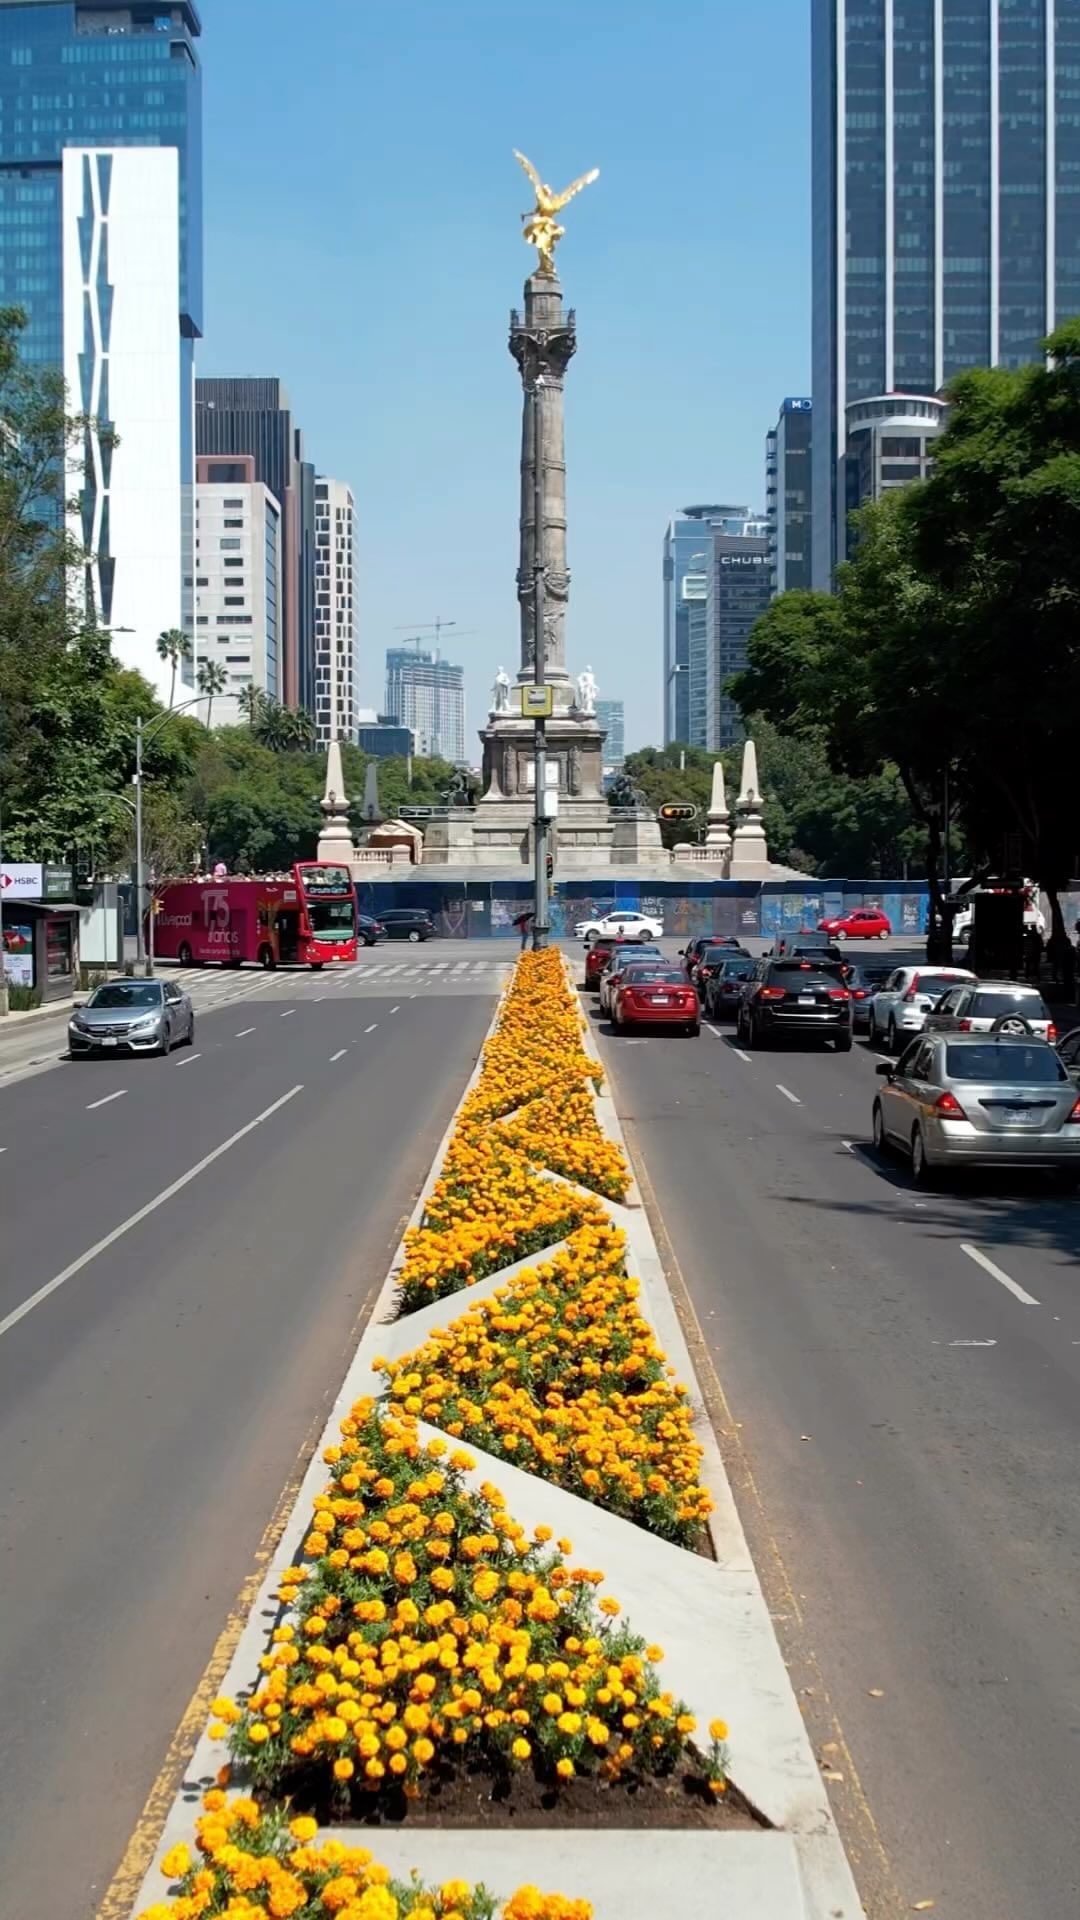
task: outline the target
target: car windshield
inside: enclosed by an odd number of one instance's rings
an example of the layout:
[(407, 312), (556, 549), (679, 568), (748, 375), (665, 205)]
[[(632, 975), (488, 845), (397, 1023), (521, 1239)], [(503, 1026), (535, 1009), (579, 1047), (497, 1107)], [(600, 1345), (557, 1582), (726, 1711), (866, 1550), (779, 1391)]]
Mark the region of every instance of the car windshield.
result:
[(785, 986), (819, 984), (817, 983), (836, 984), (840, 977), (839, 967), (832, 968), (819, 963), (794, 960), (775, 964), (770, 970), (770, 977)]
[(919, 973), (914, 989), (919, 993), (939, 997), (961, 983), (955, 974), (943, 974)]
[(946, 1072), (950, 1080), (1015, 1085), (1046, 1085), (1064, 1082), (1068, 1077), (1056, 1054), (1049, 1045), (1018, 1045), (989, 1042), (981, 1045), (949, 1046), (946, 1050)]
[(313, 934), (317, 937), (333, 939), (347, 937), (353, 933), (355, 924), (355, 909), (351, 899), (337, 900), (308, 900), (307, 910)]
[(752, 969), (754, 962), (749, 958), (729, 960), (725, 960), (720, 970), (721, 978), (745, 978)]
[(686, 986), (685, 977), (681, 971), (668, 965), (648, 968), (632, 968), (627, 970), (624, 984), (629, 985), (662, 983)]
[(161, 1005), (163, 989), (159, 982), (144, 982), (120, 981), (103, 985), (94, 991), (87, 1003), (88, 1007), (112, 1009), (153, 1008)]
[(977, 1017), (995, 1018), (1018, 1012), (1025, 1017), (1039, 1019), (1048, 1017), (1042, 998), (1037, 992), (1020, 989), (989, 992), (981, 991), (975, 995), (970, 1011)]
[(702, 961), (715, 964), (725, 960), (730, 950), (720, 946), (708, 946), (702, 952), (700, 957)]

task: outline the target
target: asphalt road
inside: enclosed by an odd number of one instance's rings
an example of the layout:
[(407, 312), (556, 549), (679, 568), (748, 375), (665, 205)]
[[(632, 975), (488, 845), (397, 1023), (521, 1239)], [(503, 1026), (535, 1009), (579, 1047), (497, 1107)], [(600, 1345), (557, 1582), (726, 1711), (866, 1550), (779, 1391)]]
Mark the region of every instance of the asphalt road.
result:
[(200, 982), (196, 1045), (166, 1058), (23, 1066), (0, 1087), (0, 1695), (0, 1912), (5, 1920), (82, 1920), (95, 1912), (304, 1446), (312, 1444), (437, 1143), (476, 1056), (509, 957), (380, 948), (351, 974), (273, 975), (234, 1000), (237, 983)]
[(727, 1028), (703, 1029), (700, 1038), (610, 1036), (596, 1028), (621, 1111), (721, 1384), (725, 1453), (793, 1675), (821, 1754), (867, 1910), (878, 1920), (932, 1900), (935, 1920), (1076, 1920), (1080, 1899), (1075, 1794), (1080, 1738), (1080, 1201), (1051, 1197), (1042, 1186), (990, 1178), (939, 1194), (916, 1193), (901, 1161), (877, 1161), (868, 1145), (875, 1058), (861, 1043), (847, 1057), (803, 1048), (740, 1055)]

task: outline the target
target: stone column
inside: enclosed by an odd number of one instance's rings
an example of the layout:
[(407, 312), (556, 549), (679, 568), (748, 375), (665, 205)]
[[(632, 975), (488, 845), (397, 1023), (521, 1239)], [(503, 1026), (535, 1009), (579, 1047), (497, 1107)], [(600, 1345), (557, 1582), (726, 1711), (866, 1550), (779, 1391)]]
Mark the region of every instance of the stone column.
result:
[(521, 372), (523, 399), (519, 565), (517, 579), (521, 626), (520, 684), (534, 679), (535, 439), (533, 401), (537, 392), (542, 416), (542, 481), (545, 578), (545, 678), (566, 687), (565, 620), (569, 583), (566, 555), (566, 486), (564, 431), (564, 375), (576, 346), (574, 313), (563, 309), (561, 284), (555, 277), (535, 273), (525, 282), (523, 311), (511, 313), (509, 348)]

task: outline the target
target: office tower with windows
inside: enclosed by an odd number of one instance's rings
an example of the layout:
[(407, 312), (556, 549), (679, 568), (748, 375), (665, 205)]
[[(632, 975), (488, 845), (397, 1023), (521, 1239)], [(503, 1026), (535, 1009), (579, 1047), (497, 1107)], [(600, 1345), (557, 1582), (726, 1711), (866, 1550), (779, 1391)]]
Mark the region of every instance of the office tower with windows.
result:
[(663, 548), (664, 712), (664, 743), (707, 745), (707, 677), (705, 612), (712, 534), (719, 530), (735, 536), (765, 532), (765, 522), (741, 505), (703, 505), (686, 507), (673, 517), (665, 532)]
[(304, 460), (303, 436), (295, 421), (283, 382), (275, 378), (200, 378), (196, 383), (195, 431), (198, 456), (253, 456), (256, 477), (278, 501), (282, 514), (279, 696), (284, 704), (314, 713), (315, 683), (315, 476), (313, 467)]
[[(73, 409), (92, 414), (101, 425), (87, 436), (81, 496), (71, 532), (93, 552), (84, 585), (96, 618), (116, 632), (116, 655), (164, 687), (155, 641), (162, 629), (180, 627), (194, 636), (194, 344), (202, 330), (202, 180), (200, 20), (192, 1), (0, 0), (0, 304), (21, 306), (28, 317), (20, 348), (28, 364), (64, 371)], [(182, 678), (193, 682), (194, 661), (186, 661)]]
[(766, 445), (766, 511), (768, 529), (771, 587), (773, 594), (811, 586), (811, 442), (812, 404), (809, 398), (785, 398), (775, 427), (768, 433)]
[(615, 699), (597, 699), (596, 704), (596, 716), (598, 725), (606, 735), (603, 747), (603, 767), (605, 775), (620, 770), (625, 762), (624, 725), (624, 701)]
[(403, 726), (392, 716), (376, 713), (374, 709), (358, 708), (357, 744), (364, 753), (376, 758), (407, 757), (414, 751), (412, 730)]
[(743, 736), (739, 711), (725, 690), (728, 678), (746, 666), (748, 638), (757, 620), (769, 605), (771, 594), (771, 570), (767, 526), (757, 520), (754, 532), (734, 533), (714, 530), (707, 582), (706, 617), (706, 733), (700, 744), (713, 751), (731, 746)]
[(355, 742), (357, 735), (358, 664), (354, 594), (355, 554), (355, 520), (353, 492), (344, 482), (318, 476), (315, 483), (316, 545), (315, 580), (315, 714), (318, 746), (326, 746), (333, 739)]
[(257, 478), (252, 455), (227, 458), (199, 457), (196, 466), (196, 611), (199, 659), (223, 665), (228, 679), (223, 693), (214, 699), (211, 718), (216, 725), (233, 725), (248, 718), (243, 702), (244, 690), (255, 686), (274, 699), (279, 697), (279, 628), (281, 545), (281, 514), (279, 502)]
[(387, 649), (385, 710), (412, 732), (418, 757), (439, 757), (456, 764), (465, 764), (465, 701), (463, 668), (440, 659), (435, 652), (414, 645)]
[[(812, 0), (813, 200), (813, 417), (814, 585), (827, 588), (847, 546), (846, 515), (858, 491), (845, 467), (851, 426), (865, 427), (872, 403), (885, 438), (899, 438), (897, 398), (935, 397), (956, 371), (994, 364), (1015, 367), (1039, 358), (1042, 340), (1060, 320), (1080, 311), (1080, 6), (1066, 0)], [(934, 432), (923, 427), (919, 457), (925, 461)]]

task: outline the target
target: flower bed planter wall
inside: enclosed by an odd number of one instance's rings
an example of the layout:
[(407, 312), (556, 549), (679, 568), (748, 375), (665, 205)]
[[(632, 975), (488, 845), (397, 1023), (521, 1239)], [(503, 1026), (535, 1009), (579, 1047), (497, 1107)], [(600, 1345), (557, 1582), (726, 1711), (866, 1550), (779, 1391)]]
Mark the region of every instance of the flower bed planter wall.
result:
[[(762, 1599), (602, 1078), (602, 1069), (557, 951), (520, 961), (338, 1400), (321, 1461), (313, 1462), (162, 1840), (166, 1849), (193, 1843), (199, 1797), (210, 1789), (200, 1860), (192, 1860), (177, 1899), (151, 1908), (156, 1920), (225, 1910), (238, 1831), (255, 1913), (340, 1911), (350, 1920), (487, 1916), (502, 1899), (507, 1916), (575, 1916), (589, 1910), (519, 1885), (536, 1878), (538, 1826), (587, 1884), (598, 1920), (654, 1920), (640, 1826), (701, 1828), (665, 1839), (673, 1869), (666, 1910), (699, 1910), (703, 1870), (725, 1889), (724, 1920), (854, 1919), (860, 1909)], [(387, 1871), (357, 1856), (355, 1825), (325, 1846), (335, 1825), (387, 1818), (372, 1847)], [(260, 1797), (220, 1798), (224, 1737), (232, 1739), (234, 1784)], [(739, 1808), (725, 1812), (726, 1720)], [(461, 1783), (479, 1780), (486, 1806), (474, 1819)], [(412, 1866), (440, 1885), (429, 1895), (407, 1885)], [(187, 1905), (218, 1874), (213, 1904)], [(629, 1780), (644, 1812), (638, 1820), (623, 1797)], [(714, 1560), (694, 1551), (707, 1523)], [(533, 1833), (506, 1830), (512, 1810)]]

